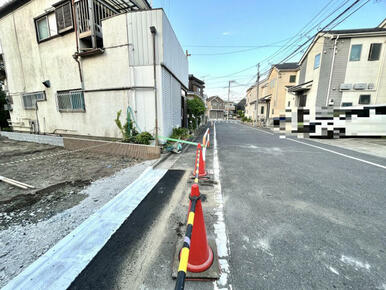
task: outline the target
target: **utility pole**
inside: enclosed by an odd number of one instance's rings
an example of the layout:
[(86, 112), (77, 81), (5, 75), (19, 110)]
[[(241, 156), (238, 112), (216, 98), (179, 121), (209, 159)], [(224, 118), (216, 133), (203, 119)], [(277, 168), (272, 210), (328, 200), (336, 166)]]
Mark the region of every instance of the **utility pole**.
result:
[(258, 63), (257, 66), (257, 73), (256, 88), (257, 92), (256, 93), (255, 112), (255, 123), (257, 126), (258, 110), (258, 105), (259, 93), (259, 89), (260, 73), (260, 63)]
[(230, 80), (229, 79), (228, 90), (228, 95), (227, 110), (227, 120), (229, 120), (229, 106), (230, 92), (230, 85), (232, 81)]

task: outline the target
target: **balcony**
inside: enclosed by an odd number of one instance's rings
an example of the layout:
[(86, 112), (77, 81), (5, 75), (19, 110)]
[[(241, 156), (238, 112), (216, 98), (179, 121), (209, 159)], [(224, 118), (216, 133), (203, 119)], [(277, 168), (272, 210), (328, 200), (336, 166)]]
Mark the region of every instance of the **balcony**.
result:
[(94, 49), (103, 47), (102, 38), (103, 40), (102, 25), (102, 20), (117, 14), (123, 13), (134, 10), (145, 10), (151, 8), (146, 1), (142, 0), (75, 0), (75, 8), (77, 27), (78, 36), (81, 41), (81, 50), (85, 51), (90, 49)]

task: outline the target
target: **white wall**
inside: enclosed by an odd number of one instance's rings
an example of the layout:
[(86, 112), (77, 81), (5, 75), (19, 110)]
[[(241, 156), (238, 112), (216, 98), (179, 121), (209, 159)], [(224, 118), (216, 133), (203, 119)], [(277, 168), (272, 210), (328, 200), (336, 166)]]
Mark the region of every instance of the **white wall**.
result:
[[(342, 102), (352, 102), (353, 106), (358, 105), (359, 97), (362, 94), (371, 94), (371, 104), (386, 104), (386, 60), (386, 37), (363, 37), (361, 38), (351, 38), (351, 46), (357, 44), (362, 44), (361, 56), (359, 61), (351, 61), (349, 60), (351, 49), (350, 47), (347, 64), (347, 68), (344, 83), (350, 84), (361, 83), (372, 83), (376, 86), (374, 90), (358, 91), (359, 90), (343, 91), (342, 98)], [(371, 43), (382, 43), (382, 48), (379, 61), (368, 61), (369, 52)]]
[[(122, 122), (124, 122), (128, 105), (132, 107), (140, 129), (154, 133), (155, 123), (154, 89), (126, 89), (130, 87), (153, 87), (153, 48), (150, 26), (155, 26), (157, 30), (156, 38), (158, 111), (160, 134), (169, 135), (173, 127), (181, 125), (181, 86), (175, 78), (165, 71), (160, 64), (164, 63), (184, 85), (188, 86), (188, 62), (164, 12), (160, 9), (126, 13), (111, 17), (102, 22), (105, 51), (102, 55), (82, 58), (81, 63), (83, 72), (85, 93), (85, 112), (58, 112), (56, 105), (56, 92), (60, 90), (80, 89), (81, 85), (77, 63), (72, 57), (76, 50), (76, 41), (74, 32), (37, 44), (33, 18), (40, 15), (56, 1), (33, 0), (0, 20), (0, 37), (3, 48), (8, 80), (8, 88), (14, 100), (13, 111), (10, 116), (13, 122), (25, 121), (26, 126), (29, 120), (36, 120), (35, 110), (24, 110), (21, 94), (30, 92), (45, 91), (48, 100), (38, 103), (39, 108), (38, 113), (41, 132), (50, 133), (56, 130), (61, 133), (114, 137), (121, 137), (120, 133), (114, 122), (117, 111), (122, 110)], [(114, 91), (88, 92), (86, 90), (109, 89), (112, 88), (126, 88)], [(163, 95), (163, 78), (168, 82), (164, 86), (170, 86), (169, 90)], [(48, 79), (51, 83), (51, 88), (45, 88), (41, 83)]]

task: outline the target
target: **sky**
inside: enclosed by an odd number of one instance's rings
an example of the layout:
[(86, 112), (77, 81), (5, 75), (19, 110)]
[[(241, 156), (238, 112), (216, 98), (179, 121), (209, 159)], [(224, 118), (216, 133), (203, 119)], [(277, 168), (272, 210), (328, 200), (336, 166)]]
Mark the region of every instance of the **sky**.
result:
[[(244, 97), (246, 89), (256, 81), (257, 63), (261, 61), (261, 72), (267, 71), (271, 64), (280, 62), (311, 36), (354, 2), (354, 0), (273, 0), (269, 1), (251, 0), (238, 1), (234, 0), (149, 0), (155, 8), (163, 8), (184, 50), (189, 50), (189, 72), (204, 80), (206, 84), (205, 92), (208, 96), (217, 95), (226, 99), (228, 95), (228, 82), (232, 79), (230, 100), (237, 101)], [(366, 4), (333, 29), (347, 29), (375, 27), (386, 18), (386, 0), (361, 0), (355, 7), (340, 18), (340, 20), (365, 3)], [(302, 55), (301, 51), (287, 61), (298, 61)]]

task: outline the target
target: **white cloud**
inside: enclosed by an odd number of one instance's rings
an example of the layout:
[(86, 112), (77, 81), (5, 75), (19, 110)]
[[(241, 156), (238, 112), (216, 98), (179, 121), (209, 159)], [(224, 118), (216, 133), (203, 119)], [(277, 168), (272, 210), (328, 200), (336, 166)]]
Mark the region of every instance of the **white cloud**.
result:
[(231, 33), (227, 31), (226, 32), (222, 32), (222, 35), (225, 36), (232, 34)]

